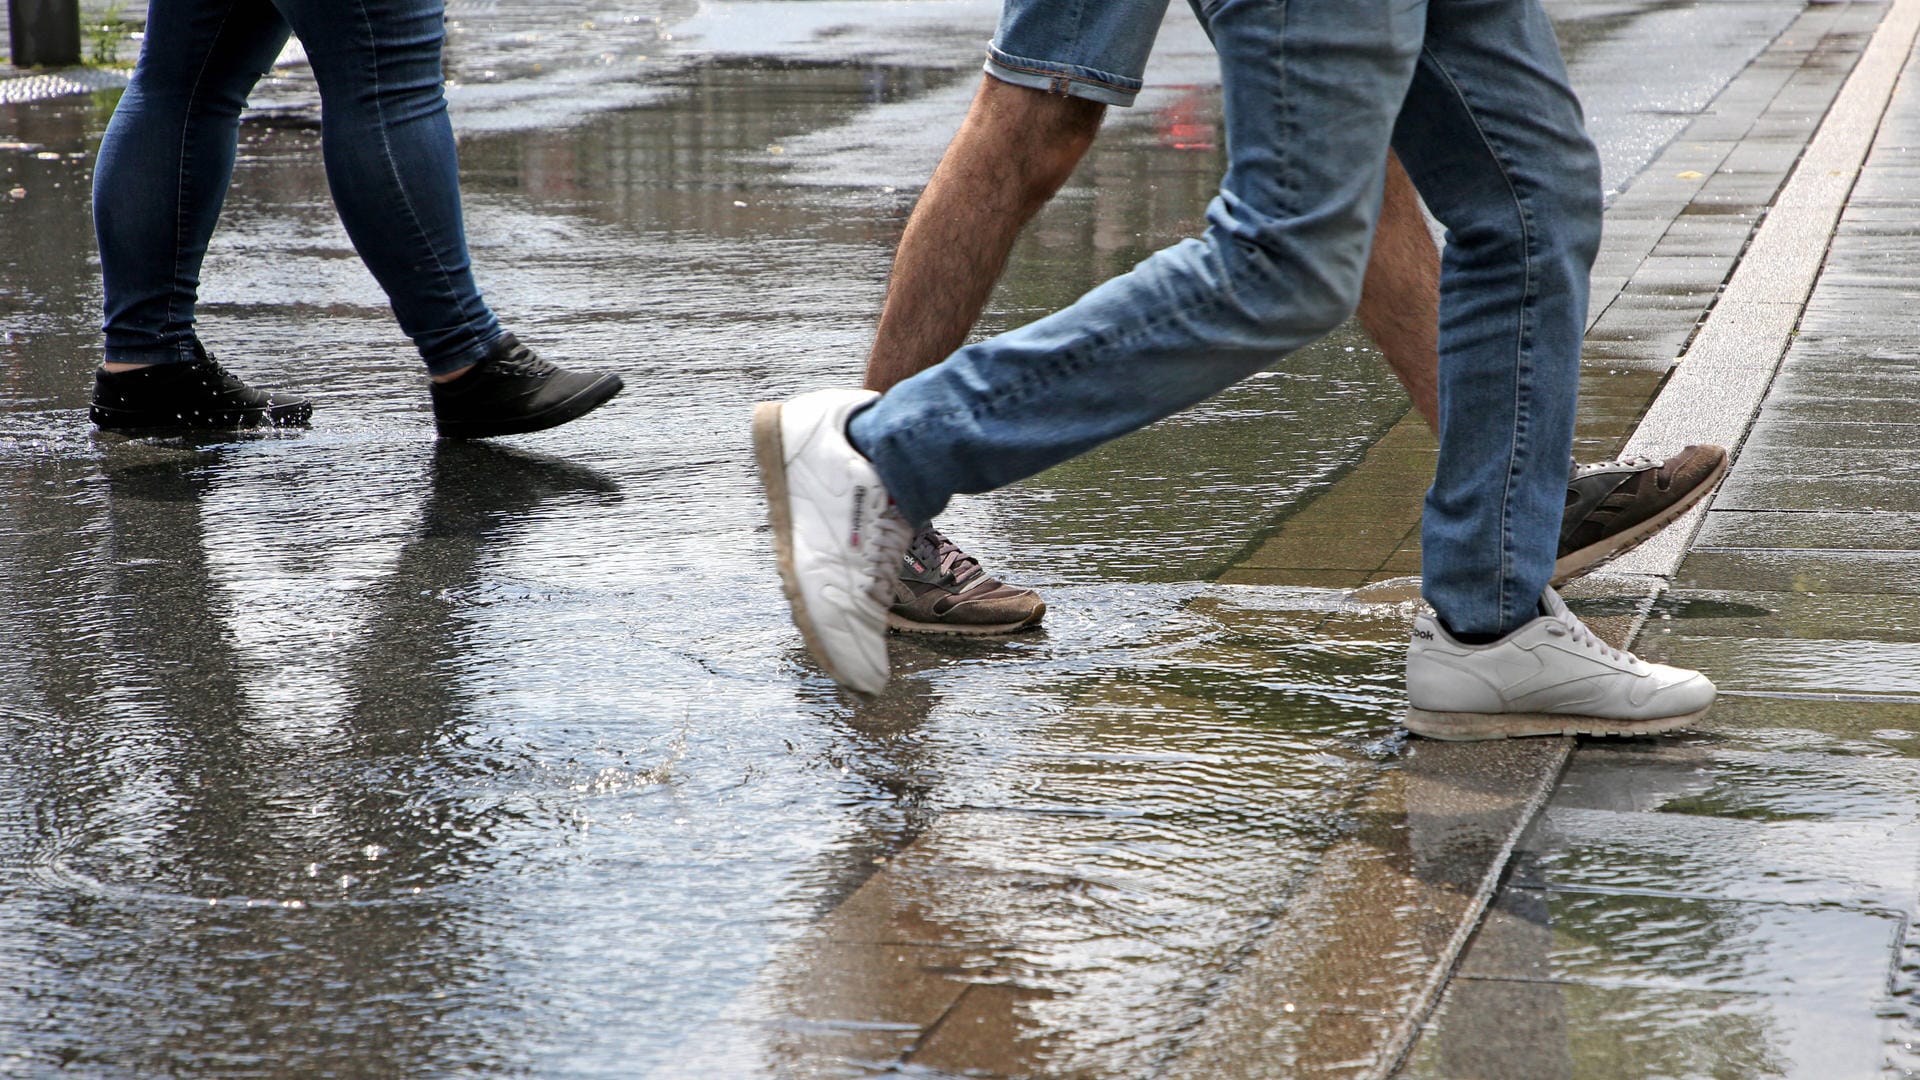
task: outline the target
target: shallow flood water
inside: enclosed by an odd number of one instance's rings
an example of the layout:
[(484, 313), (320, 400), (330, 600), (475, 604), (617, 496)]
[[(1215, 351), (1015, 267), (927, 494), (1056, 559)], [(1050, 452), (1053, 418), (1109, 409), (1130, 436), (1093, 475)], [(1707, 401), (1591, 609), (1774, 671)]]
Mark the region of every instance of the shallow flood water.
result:
[[(810, 999), (868, 976), (815, 959), (817, 928), (882, 867), (920, 867), (916, 911), (1012, 1002), (1037, 1060), (1098, 1075), (1148, 1075), (1218, 991), (1218, 978), (1334, 840), (1358, 827), (1349, 808), (1405, 751), (1395, 723), (1404, 610), (1352, 608), (1333, 593), (1210, 585), (1253, 536), (1346, 467), (1405, 410), (1405, 398), (1362, 336), (1348, 330), (1193, 411), (1004, 493), (960, 502), (942, 525), (1000, 575), (1045, 591), (1045, 629), (998, 642), (895, 640), (895, 685), (864, 705), (838, 693), (801, 652), (773, 575), (744, 423), (752, 402), (857, 378), (904, 213), (969, 98), (991, 4), (677, 4), (568, 16), (503, 2), (454, 5), (452, 75), (475, 264), (490, 302), (523, 338), (557, 360), (620, 371), (628, 390), (590, 419), (549, 434), (482, 446), (434, 443), (418, 366), (334, 219), (321, 172), (311, 90), (298, 68), (276, 73), (243, 133), (243, 162), (206, 270), (201, 320), (208, 347), (249, 379), (316, 398), (312, 431), (199, 441), (94, 436), (84, 415), (99, 309), (85, 192), (111, 94), (0, 108), (4, 242), (0, 242), (0, 723), (0, 1074), (318, 1075), (864, 1075), (900, 1059), (914, 1023), (859, 1032), (863, 1050), (806, 1048)], [(1170, 23), (1156, 69), (1168, 85), (1114, 122), (1075, 181), (1023, 242), (984, 330), (1050, 311), (1196, 226), (1223, 159), (1205, 42), (1182, 12)], [(1348, 633), (1316, 631), (1336, 611)]]

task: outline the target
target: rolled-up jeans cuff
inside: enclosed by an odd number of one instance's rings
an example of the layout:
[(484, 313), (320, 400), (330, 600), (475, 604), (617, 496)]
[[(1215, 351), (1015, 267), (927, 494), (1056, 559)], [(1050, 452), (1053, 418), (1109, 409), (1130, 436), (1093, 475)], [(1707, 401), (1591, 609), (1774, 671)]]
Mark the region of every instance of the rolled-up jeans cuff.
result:
[(1115, 106), (1131, 107), (1142, 86), (1142, 80), (1131, 79), (1089, 68), (1015, 57), (990, 45), (984, 69), (987, 74), (1003, 82), (1051, 93), (1076, 97)]
[(150, 365), (194, 362), (198, 357), (194, 339), (188, 338), (176, 342), (156, 345), (126, 346), (109, 344), (105, 347), (103, 357), (104, 363), (116, 363)]

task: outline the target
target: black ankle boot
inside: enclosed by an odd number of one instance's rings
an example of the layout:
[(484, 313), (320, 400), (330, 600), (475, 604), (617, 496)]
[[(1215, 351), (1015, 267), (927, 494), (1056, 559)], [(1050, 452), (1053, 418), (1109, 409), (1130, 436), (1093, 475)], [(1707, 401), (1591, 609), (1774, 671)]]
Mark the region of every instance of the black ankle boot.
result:
[(105, 430), (168, 428), (213, 429), (305, 425), (311, 419), (311, 402), (285, 394), (257, 390), (224, 369), (195, 342), (195, 360), (185, 363), (163, 363), (117, 373), (97, 369), (90, 413), (93, 423)]

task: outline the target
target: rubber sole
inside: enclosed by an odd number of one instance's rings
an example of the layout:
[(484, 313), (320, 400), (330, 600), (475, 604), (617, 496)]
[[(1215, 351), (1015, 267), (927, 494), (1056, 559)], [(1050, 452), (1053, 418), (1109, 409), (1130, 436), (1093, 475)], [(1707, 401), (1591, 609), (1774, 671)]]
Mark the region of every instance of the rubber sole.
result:
[(452, 439), (484, 438), (529, 433), (550, 429), (577, 419), (608, 401), (623, 389), (623, 381), (616, 375), (607, 374), (597, 379), (579, 392), (538, 413), (493, 420), (463, 421), (448, 421), (436, 418), (436, 426), (439, 436)]
[(1445, 741), (1480, 741), (1520, 737), (1581, 735), (1607, 737), (1633, 737), (1663, 733), (1688, 727), (1707, 714), (1707, 708), (1679, 716), (1645, 720), (1617, 720), (1595, 717), (1545, 713), (1514, 713), (1502, 714), (1434, 712), (1408, 707), (1404, 722), (1409, 731), (1427, 738)]
[(1558, 558), (1549, 584), (1555, 588), (1590, 572), (1636, 547), (1684, 514), (1716, 488), (1730, 466), (1732, 455), (1726, 455), (1713, 473), (1684, 498), (1660, 513), (1620, 533)]
[(115, 432), (169, 430), (216, 430), (308, 426), (313, 409), (309, 402), (274, 405), (266, 409), (244, 409), (158, 415), (150, 412), (92, 405), (89, 411), (90, 421), (101, 430)]
[(800, 589), (793, 559), (792, 522), (780, 419), (782, 402), (763, 402), (755, 406), (752, 422), (752, 439), (757, 467), (767, 500), (777, 568), (794, 623), (810, 656), (841, 686), (851, 690), (821, 645)]
[(895, 632), (951, 636), (996, 636), (1009, 634), (1033, 627), (1041, 622), (1046, 612), (1046, 607), (1043, 602), (1031, 616), (1023, 620), (1010, 623), (988, 624), (926, 623), (906, 618), (891, 611), (887, 614), (888, 628)]

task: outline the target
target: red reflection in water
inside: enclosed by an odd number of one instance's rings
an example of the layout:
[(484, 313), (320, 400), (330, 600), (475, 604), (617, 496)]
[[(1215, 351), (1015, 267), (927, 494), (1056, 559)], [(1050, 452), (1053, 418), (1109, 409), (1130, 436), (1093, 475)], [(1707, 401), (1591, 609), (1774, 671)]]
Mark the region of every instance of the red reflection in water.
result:
[(1181, 88), (1181, 96), (1156, 114), (1161, 141), (1165, 145), (1176, 150), (1209, 151), (1216, 149), (1217, 124), (1206, 117), (1204, 112), (1212, 97), (1206, 89), (1195, 87)]

